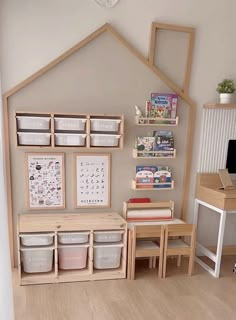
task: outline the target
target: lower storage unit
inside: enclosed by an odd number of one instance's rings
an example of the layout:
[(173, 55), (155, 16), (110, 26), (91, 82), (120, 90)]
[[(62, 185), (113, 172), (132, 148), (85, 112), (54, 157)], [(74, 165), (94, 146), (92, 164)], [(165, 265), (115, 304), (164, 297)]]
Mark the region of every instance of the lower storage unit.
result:
[(28, 247), (26, 248), (22, 248), (20, 249), (21, 253), (23, 270), (27, 273), (41, 273), (48, 272), (52, 271), (53, 267), (53, 256), (54, 248), (52, 247)]
[(41, 213), (36, 215), (28, 214), (20, 214), (18, 217), (18, 260), (20, 284), (25, 285), (95, 280), (122, 279), (126, 278), (127, 223), (118, 213), (74, 213), (70, 214), (66, 213)]
[(120, 267), (121, 261), (121, 252), (123, 244), (119, 245), (113, 245), (115, 246), (109, 245), (106, 246), (102, 245), (98, 245), (94, 246), (94, 268), (99, 269), (115, 269)]
[(87, 264), (87, 254), (89, 245), (85, 245), (62, 245), (58, 247), (58, 253), (59, 269), (82, 269), (86, 268)]

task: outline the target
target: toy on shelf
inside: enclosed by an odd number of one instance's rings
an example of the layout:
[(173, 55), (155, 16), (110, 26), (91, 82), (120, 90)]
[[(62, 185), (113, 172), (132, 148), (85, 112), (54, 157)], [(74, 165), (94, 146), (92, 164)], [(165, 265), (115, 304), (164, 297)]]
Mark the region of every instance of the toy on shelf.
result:
[(145, 112), (145, 117), (142, 116), (142, 113), (139, 107), (140, 113), (137, 109), (136, 114), (136, 124), (141, 125), (143, 124), (148, 125), (169, 125), (176, 126), (178, 123), (177, 111), (178, 101), (178, 94), (160, 93), (151, 93), (150, 100), (146, 101)]

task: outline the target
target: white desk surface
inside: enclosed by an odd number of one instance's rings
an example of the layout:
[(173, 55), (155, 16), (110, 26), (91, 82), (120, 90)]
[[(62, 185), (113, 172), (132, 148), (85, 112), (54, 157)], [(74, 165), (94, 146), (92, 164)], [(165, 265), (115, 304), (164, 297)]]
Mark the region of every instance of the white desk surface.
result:
[(170, 220), (154, 221), (150, 221), (146, 222), (148, 221), (132, 222), (128, 222), (128, 229), (130, 229), (133, 227), (131, 226), (138, 225), (160, 225), (177, 224), (182, 224), (187, 223), (180, 219), (172, 219), (174, 220)]

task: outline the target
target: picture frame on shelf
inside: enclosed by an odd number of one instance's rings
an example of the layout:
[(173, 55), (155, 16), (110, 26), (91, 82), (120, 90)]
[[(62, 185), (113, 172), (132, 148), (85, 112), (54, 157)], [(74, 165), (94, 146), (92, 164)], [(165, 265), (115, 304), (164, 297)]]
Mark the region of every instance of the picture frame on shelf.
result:
[(111, 153), (74, 153), (75, 175), (75, 208), (84, 208), (111, 207)]
[(60, 209), (65, 209), (65, 174), (64, 153), (26, 153), (25, 157), (25, 161), (26, 181), (27, 206), (29, 210), (37, 210)]

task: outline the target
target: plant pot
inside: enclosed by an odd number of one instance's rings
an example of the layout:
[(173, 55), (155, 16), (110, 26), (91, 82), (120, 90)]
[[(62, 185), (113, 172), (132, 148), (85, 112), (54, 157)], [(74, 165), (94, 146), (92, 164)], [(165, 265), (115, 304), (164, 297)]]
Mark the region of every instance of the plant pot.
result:
[(233, 98), (233, 94), (231, 93), (220, 93), (220, 103), (224, 104), (228, 103), (232, 103)]

